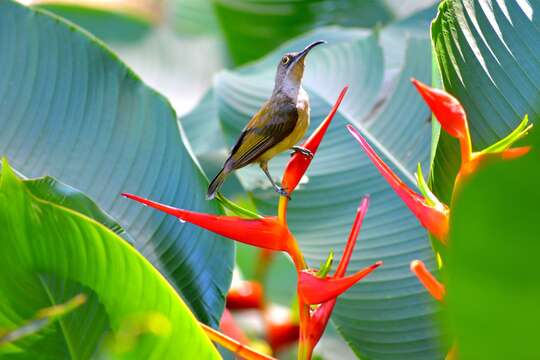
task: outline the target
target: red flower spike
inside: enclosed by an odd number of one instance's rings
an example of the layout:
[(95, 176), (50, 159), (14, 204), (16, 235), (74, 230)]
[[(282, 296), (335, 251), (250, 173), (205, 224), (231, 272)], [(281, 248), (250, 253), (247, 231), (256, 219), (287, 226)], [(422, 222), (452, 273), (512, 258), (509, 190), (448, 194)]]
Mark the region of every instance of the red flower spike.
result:
[(326, 302), (337, 297), (343, 293), (382, 264), (382, 261), (379, 261), (374, 264), (350, 276), (334, 278), (335, 277), (322, 279), (307, 271), (301, 271), (298, 275), (298, 293), (303, 302), (311, 305)]
[(425, 228), (445, 245), (449, 227), (449, 210), (447, 206), (441, 203), (437, 206), (431, 206), (427, 203), (425, 198), (411, 190), (404, 182), (400, 180), (390, 168), (386, 165), (369, 144), (357, 131), (352, 125), (347, 125), (348, 130), (359, 143), (384, 178), (409, 208)]
[(432, 88), (415, 79), (411, 79), (411, 80), (445, 131), (452, 136), (456, 138), (464, 138), (469, 136), (467, 121), (465, 112), (462, 106), (456, 98), (443, 90)]
[(356, 214), (344, 251), (333, 278), (343, 277), (345, 274), (353, 252), (360, 230), (362, 224), (369, 206), (369, 196), (365, 196), (362, 200), (360, 205), (357, 210)]
[(307, 336), (305, 340), (305, 344), (302, 344), (304, 353), (302, 359), (311, 359), (312, 352), (316, 345), (319, 341), (322, 336), (330, 318), (336, 303), (336, 298), (320, 305), (314, 310), (306, 330)]
[(364, 197), (357, 211), (345, 249), (335, 274), (331, 277), (322, 278), (318, 276), (311, 271), (307, 270), (300, 271), (298, 274), (298, 291), (299, 297), (305, 304), (320, 304), (336, 298), (383, 263), (379, 261), (372, 265), (348, 277), (344, 277), (354, 249), (359, 232), (369, 205), (369, 197)]
[(239, 281), (238, 283), (234, 283), (227, 295), (226, 302), (226, 307), (231, 310), (252, 309), (262, 309), (264, 304), (263, 288), (260, 283), (252, 281)]
[(233, 240), (258, 247), (272, 250), (289, 252), (294, 250), (296, 242), (286, 226), (280, 223), (276, 217), (266, 217), (259, 219), (246, 219), (235, 216), (225, 216), (200, 213), (176, 208), (162, 204), (132, 194), (122, 193), (123, 196), (172, 215), (182, 220), (193, 224)]
[[(323, 300), (327, 297), (314, 299), (312, 284), (322, 282), (322, 286), (317, 290), (323, 292), (328, 283), (334, 284), (338, 281), (343, 281), (349, 263), (358, 237), (361, 226), (369, 205), (369, 197), (365, 196), (358, 208), (348, 240), (342, 256), (335, 273), (332, 277), (328, 278), (322, 279), (308, 272), (299, 272), (299, 278), (304, 277), (308, 282), (302, 281), (303, 291), (307, 295), (308, 299), (301, 295), (301, 285), (298, 286), (300, 319), (301, 325), (301, 332), (299, 346), (299, 359), (310, 359), (314, 348), (323, 334), (331, 315), (336, 302), (336, 297), (340, 294), (336, 294), (327, 301), (323, 302), (313, 310), (310, 310), (309, 302)], [(369, 268), (363, 270), (349, 278), (357, 276), (362, 277), (366, 275), (374, 269), (382, 264), (382, 262), (378, 262)], [(316, 277), (314, 283), (312, 277)]]
[[(282, 185), (289, 193), (289, 195), (294, 191), (310, 164), (312, 159), (298, 152), (293, 154), (286, 167), (282, 181)], [(309, 150), (314, 156), (330, 124), (348, 89), (346, 85), (342, 90), (329, 114), (325, 119), (306, 141), (303, 145), (304, 148)]]
[(457, 99), (445, 91), (429, 87), (415, 79), (411, 80), (437, 119), (443, 129), (450, 135), (459, 139), (461, 147), (462, 164), (469, 162), (472, 151), (471, 139), (468, 127), (467, 118), (464, 109)]
[(442, 302), (444, 299), (446, 292), (444, 285), (437, 280), (428, 270), (423, 262), (419, 260), (415, 260), (411, 262), (410, 267), (411, 270), (426, 289), (435, 299)]

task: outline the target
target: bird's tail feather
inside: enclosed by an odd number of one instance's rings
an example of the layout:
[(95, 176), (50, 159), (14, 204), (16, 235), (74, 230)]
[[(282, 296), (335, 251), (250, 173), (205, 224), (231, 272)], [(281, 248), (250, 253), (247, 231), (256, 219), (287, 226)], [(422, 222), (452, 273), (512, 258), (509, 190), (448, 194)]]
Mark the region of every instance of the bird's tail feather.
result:
[(226, 178), (228, 174), (228, 173), (223, 170), (225, 169), (222, 169), (215, 177), (210, 184), (208, 188), (207, 197), (206, 195), (207, 200), (213, 200)]

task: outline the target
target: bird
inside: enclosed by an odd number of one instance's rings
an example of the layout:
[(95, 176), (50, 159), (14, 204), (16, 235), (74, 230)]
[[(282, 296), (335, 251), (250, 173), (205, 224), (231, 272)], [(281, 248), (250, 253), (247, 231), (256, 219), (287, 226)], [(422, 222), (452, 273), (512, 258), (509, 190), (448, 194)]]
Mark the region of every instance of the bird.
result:
[(207, 199), (211, 200), (215, 197), (228, 175), (232, 172), (248, 165), (258, 163), (275, 190), (279, 195), (289, 197), (287, 190), (277, 185), (273, 179), (268, 169), (268, 162), (275, 156), (282, 152), (291, 149), (295, 152), (299, 152), (308, 157), (314, 156), (309, 150), (296, 145), (304, 136), (309, 126), (310, 120), (310, 107), (308, 95), (302, 86), (306, 55), (315, 47), (327, 41), (320, 40), (312, 43), (299, 52), (292, 52), (284, 54), (280, 59), (276, 72), (274, 88), (270, 97), (253, 116), (244, 128), (228, 156), (222, 168), (208, 186)]

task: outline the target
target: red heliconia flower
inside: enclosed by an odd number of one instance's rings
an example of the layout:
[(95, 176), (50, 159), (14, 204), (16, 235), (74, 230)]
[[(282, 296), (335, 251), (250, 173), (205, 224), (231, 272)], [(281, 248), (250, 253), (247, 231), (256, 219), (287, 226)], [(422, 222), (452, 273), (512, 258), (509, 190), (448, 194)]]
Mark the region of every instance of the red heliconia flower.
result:
[[(282, 186), (288, 191), (289, 195), (294, 191), (305, 173), (311, 162), (312, 158), (306, 156), (298, 152), (296, 152), (290, 159), (285, 170), (282, 180)], [(345, 86), (340, 93), (335, 103), (330, 112), (325, 119), (306, 141), (302, 146), (314, 155), (316, 152), (324, 136), (348, 89), (348, 86)]]
[(411, 79), (411, 80), (445, 131), (452, 136), (456, 138), (464, 138), (469, 136), (468, 124), (465, 111), (457, 99), (448, 93), (442, 90), (430, 87), (415, 79)]
[(296, 251), (295, 247), (296, 241), (285, 225), (278, 221), (276, 217), (265, 217), (258, 219), (246, 219), (235, 216), (228, 216), (200, 213), (176, 208), (162, 204), (131, 194), (124, 193), (121, 195), (174, 216), (183, 221), (188, 222), (233, 240), (262, 248), (279, 251)]
[(523, 155), (528, 152), (528, 147), (509, 149), (512, 144), (527, 134), (531, 127), (526, 116), (516, 129), (507, 136), (491, 146), (479, 152), (473, 152), (467, 118), (464, 109), (457, 99), (448, 93), (442, 90), (432, 88), (414, 79), (411, 80), (432, 111), (443, 129), (450, 135), (458, 139), (460, 143), (462, 162), (458, 181), (476, 171), (479, 165), (489, 158), (493, 159), (495, 158), (504, 160), (513, 159)]
[(382, 261), (378, 261), (372, 265), (350, 276), (344, 277), (334, 277), (320, 278), (308, 270), (301, 271), (299, 274), (298, 285), (298, 292), (304, 302), (311, 305), (314, 304), (320, 304), (337, 297), (343, 293), (382, 264)]
[(470, 160), (472, 152), (472, 147), (466, 114), (462, 106), (457, 99), (445, 91), (429, 87), (415, 79), (411, 80), (437, 119), (443, 129), (450, 135), (458, 139), (461, 147), (462, 165)]
[(416, 275), (419, 280), (429, 293), (437, 300), (443, 302), (445, 297), (446, 291), (444, 285), (437, 280), (429, 271), (423, 262), (419, 260), (415, 260), (410, 263), (410, 268), (412, 272)]
[[(320, 278), (314, 279), (316, 276), (306, 272), (300, 272), (299, 277), (298, 292), (300, 301), (306, 304), (321, 304), (309, 314), (300, 314), (301, 326), (302, 349), (303, 353), (300, 358), (305, 359), (310, 357), (313, 349), (321, 337), (332, 313), (337, 297), (359, 280), (381, 265), (381, 261), (349, 277), (345, 277), (346, 272), (359, 234), (362, 223), (369, 205), (369, 198), (365, 197), (362, 201), (357, 211), (349, 237), (341, 259), (333, 276), (322, 279)], [(315, 284), (319, 286), (318, 291), (323, 294), (322, 296), (316, 295), (313, 286)], [(345, 284), (339, 282), (345, 280)]]
[(347, 125), (348, 130), (359, 143), (384, 178), (409, 208), (425, 228), (443, 243), (445, 244), (449, 228), (449, 210), (447, 206), (434, 198), (427, 199), (413, 191), (402, 181), (397, 176), (382, 160), (368, 143), (352, 125)]
[(310, 304), (320, 304), (330, 300), (336, 298), (347, 290), (382, 264), (382, 260), (352, 275), (346, 277), (344, 276), (351, 257), (354, 246), (362, 223), (369, 204), (369, 197), (365, 197), (362, 201), (358, 209), (346, 247), (345, 251), (335, 274), (331, 277), (326, 276), (323, 278), (319, 277), (310, 270), (300, 271), (298, 275), (298, 294), (300, 299), (305, 303)]
[(233, 284), (229, 290), (226, 300), (226, 307), (231, 310), (254, 309), (262, 309), (264, 305), (264, 299), (263, 288), (259, 282), (242, 280), (238, 282), (233, 282)]

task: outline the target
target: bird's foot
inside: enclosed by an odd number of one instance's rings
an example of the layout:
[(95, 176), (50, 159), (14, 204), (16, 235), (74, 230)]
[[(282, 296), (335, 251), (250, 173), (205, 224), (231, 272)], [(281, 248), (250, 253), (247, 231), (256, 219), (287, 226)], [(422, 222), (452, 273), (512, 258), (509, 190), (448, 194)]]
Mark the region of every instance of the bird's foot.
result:
[(288, 198), (288, 200), (291, 200), (291, 198), (289, 194), (285, 189), (286, 188), (281, 187), (276, 185), (275, 190), (275, 192), (279, 194), (280, 196), (284, 196)]
[(313, 153), (308, 149), (300, 146), (292, 146), (293, 152), (291, 155), (291, 156), (298, 152), (310, 159), (314, 158), (313, 157)]

